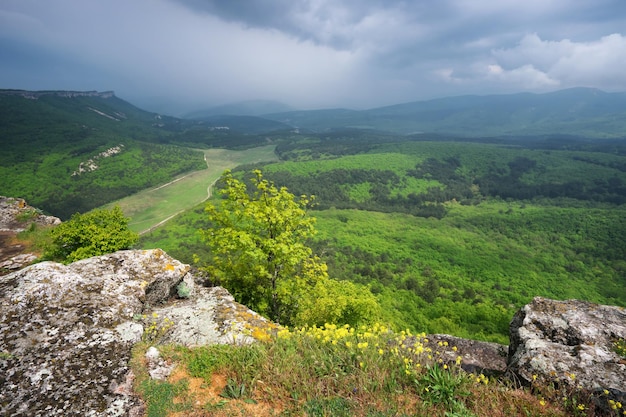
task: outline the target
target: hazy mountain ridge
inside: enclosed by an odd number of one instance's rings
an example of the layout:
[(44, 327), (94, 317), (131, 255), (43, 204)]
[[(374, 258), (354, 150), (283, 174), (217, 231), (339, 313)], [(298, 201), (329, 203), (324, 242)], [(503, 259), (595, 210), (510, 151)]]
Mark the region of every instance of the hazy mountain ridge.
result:
[(250, 100), (246, 101), (217, 106), (210, 108), (191, 112), (184, 115), (185, 118), (194, 119), (203, 119), (207, 117), (214, 116), (232, 115), (235, 116), (260, 116), (264, 114), (294, 111), (294, 108), (286, 104), (277, 101), (269, 100)]
[(351, 111), (347, 109), (302, 111), (263, 115), (263, 117), (290, 124), (295, 127), (314, 129), (319, 131), (351, 127), (385, 130), (402, 134), (424, 132), (453, 134), (463, 136), (533, 135), (546, 134), (567, 134), (597, 138), (623, 137), (626, 129), (626, 93), (609, 93), (589, 88), (574, 88), (544, 94), (522, 93), (515, 94), (476, 96), (471, 95), (412, 102), (361, 111)]

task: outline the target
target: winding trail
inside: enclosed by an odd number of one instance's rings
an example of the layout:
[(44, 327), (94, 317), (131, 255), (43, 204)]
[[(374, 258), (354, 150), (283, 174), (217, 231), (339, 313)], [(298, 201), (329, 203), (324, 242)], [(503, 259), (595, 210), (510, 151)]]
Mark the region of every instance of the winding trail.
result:
[(104, 206), (109, 209), (116, 205), (120, 206), (125, 215), (130, 218), (129, 228), (142, 235), (153, 231), (181, 213), (196, 206), (212, 197), (212, 189), (226, 169), (233, 169), (239, 165), (252, 163), (278, 160), (274, 152), (275, 144), (241, 151), (234, 151), (222, 149), (201, 149), (207, 168), (199, 171), (191, 172), (153, 188), (141, 191), (135, 194)]

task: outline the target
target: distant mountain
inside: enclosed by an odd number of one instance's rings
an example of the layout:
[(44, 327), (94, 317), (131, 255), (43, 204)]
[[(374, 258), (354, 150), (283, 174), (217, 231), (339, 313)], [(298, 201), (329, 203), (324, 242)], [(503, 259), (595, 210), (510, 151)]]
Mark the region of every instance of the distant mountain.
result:
[(609, 93), (589, 88), (574, 88), (545, 94), (522, 93), (518, 94), (478, 96), (462, 96), (407, 103), (361, 111), (353, 111), (342, 109), (331, 110), (297, 111), (262, 115), (266, 118), (274, 120), (296, 127), (320, 131), (347, 128), (366, 128), (406, 134), (423, 132), (449, 134), (464, 136), (487, 136), (564, 134), (597, 138), (626, 137), (626, 93)]
[(294, 129), (290, 125), (276, 121), (254, 116), (232, 115), (216, 115), (194, 120), (201, 122), (205, 125), (215, 129), (227, 129), (247, 134), (260, 134), (281, 131), (285, 131)]
[[(111, 91), (106, 92), (88, 91), (46, 91), (0, 90), (0, 143), (7, 140), (6, 132), (28, 132), (27, 140), (35, 140), (37, 136), (32, 132), (40, 132), (46, 129), (62, 129), (81, 131), (82, 137), (90, 130), (88, 136), (96, 135), (119, 134), (128, 135), (129, 129), (133, 131), (132, 136), (136, 139), (153, 140), (181, 129), (181, 124), (189, 124), (183, 120), (142, 110), (119, 98)], [(62, 137), (42, 137), (46, 141)]]
[(249, 100), (251, 101), (246, 101), (228, 104), (207, 109), (192, 112), (185, 115), (184, 118), (195, 119), (203, 119), (207, 117), (219, 115), (242, 116), (258, 116), (271, 113), (279, 113), (293, 111), (294, 108), (278, 101), (264, 100)]

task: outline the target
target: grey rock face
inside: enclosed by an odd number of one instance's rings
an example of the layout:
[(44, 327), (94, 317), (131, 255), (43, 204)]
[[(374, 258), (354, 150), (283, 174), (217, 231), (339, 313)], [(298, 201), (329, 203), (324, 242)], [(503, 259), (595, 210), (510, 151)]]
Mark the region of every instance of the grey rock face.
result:
[(22, 199), (0, 196), (0, 231), (19, 232), (23, 231), (31, 223), (36, 223), (42, 225), (56, 225), (61, 223), (60, 219), (56, 217), (43, 215), (40, 211), (30, 206)]
[(37, 255), (28, 252), (24, 244), (14, 241), (15, 236), (19, 233), (27, 229), (30, 225), (35, 224), (43, 226), (49, 226), (56, 225), (61, 223), (60, 219), (50, 216), (45, 216), (38, 210), (30, 206), (22, 199), (11, 198), (0, 196), (0, 275), (20, 269), (30, 264), (37, 259)]
[(130, 409), (138, 405), (138, 399), (126, 393), (122, 388), (130, 377), (128, 365), (132, 344), (140, 339), (144, 328), (132, 318), (144, 312), (147, 306), (161, 304), (167, 300), (188, 271), (189, 267), (170, 257), (160, 250), (145, 251), (125, 251), (83, 260), (67, 266), (49, 262), (39, 263), (0, 278), (0, 414), (16, 416), (110, 416), (127, 415)]
[(602, 389), (606, 389), (621, 397), (626, 392), (626, 361), (615, 352), (613, 343), (617, 340), (626, 338), (626, 309), (618, 307), (601, 305), (575, 300), (557, 301), (536, 297), (533, 301), (517, 312), (511, 323), (508, 367), (522, 381), (531, 382), (534, 376), (545, 382), (555, 381), (569, 386), (593, 391)]
[(189, 300), (179, 300), (175, 303), (154, 310), (159, 317), (165, 317), (176, 324), (162, 338), (163, 342), (193, 347), (216, 344), (245, 344), (252, 343), (255, 339), (251, 336), (255, 330), (270, 331), (277, 326), (255, 312), (236, 302), (230, 293), (222, 287), (216, 287), (208, 288), (196, 286), (192, 289), (194, 294)]
[(444, 334), (431, 334), (427, 336), (428, 342), (427, 346), (433, 350), (441, 352), (441, 358), (446, 362), (454, 363), (457, 357), (461, 356), (461, 366), (465, 371), (475, 373), (482, 373), (488, 376), (497, 376), (503, 374), (506, 370), (507, 352), (508, 346), (500, 344), (466, 339), (456, 337)]
[[(58, 263), (46, 262), (0, 277), (0, 415), (23, 416), (131, 416), (142, 414), (142, 404), (132, 391), (133, 374), (128, 367), (133, 344), (143, 339), (155, 344), (169, 342), (192, 346), (220, 343), (252, 343), (255, 329), (269, 331), (276, 326), (254, 312), (235, 302), (230, 294), (221, 287), (207, 288), (195, 285), (189, 266), (181, 263), (159, 249), (143, 251), (126, 251), (82, 260), (66, 266)], [(157, 349), (151, 349), (150, 374), (155, 378), (166, 378), (175, 365), (161, 361)], [(189, 298), (177, 299), (177, 285), (184, 281), (189, 289)]]

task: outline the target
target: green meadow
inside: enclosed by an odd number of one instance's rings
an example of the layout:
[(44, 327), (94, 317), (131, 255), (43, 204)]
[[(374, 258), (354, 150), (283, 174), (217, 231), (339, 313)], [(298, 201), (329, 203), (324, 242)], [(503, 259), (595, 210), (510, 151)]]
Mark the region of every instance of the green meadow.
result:
[(278, 159), (274, 153), (274, 145), (266, 146), (239, 151), (220, 149), (208, 149), (202, 150), (207, 165), (206, 169), (189, 173), (178, 177), (167, 183), (154, 188), (148, 189), (111, 203), (104, 207), (108, 208), (119, 205), (125, 214), (132, 219), (128, 225), (133, 231), (144, 233), (209, 198), (211, 187), (226, 169), (231, 169), (239, 165), (270, 161)]

